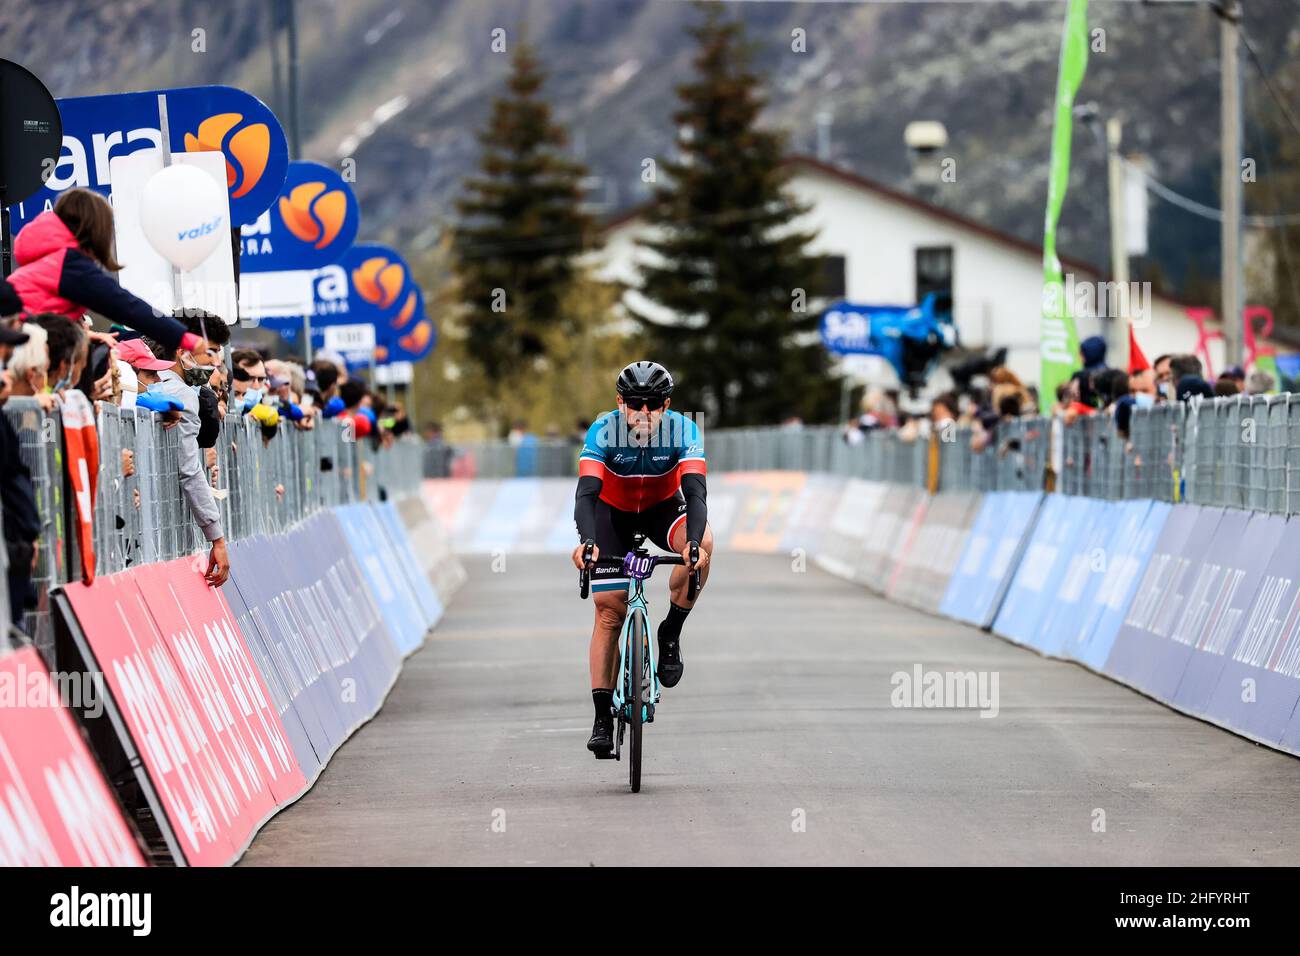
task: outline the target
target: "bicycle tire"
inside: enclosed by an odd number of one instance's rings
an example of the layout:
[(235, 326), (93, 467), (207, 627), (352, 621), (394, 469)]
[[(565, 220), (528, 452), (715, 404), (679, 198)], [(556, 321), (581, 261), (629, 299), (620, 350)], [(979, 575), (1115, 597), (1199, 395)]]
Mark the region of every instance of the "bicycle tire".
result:
[(630, 630), (630, 637), (632, 644), (631, 688), (628, 697), (630, 707), (629, 748), (629, 781), (631, 792), (636, 793), (640, 790), (641, 780), (643, 740), (643, 713), (645, 701), (646, 665), (646, 639), (644, 617), (635, 611)]

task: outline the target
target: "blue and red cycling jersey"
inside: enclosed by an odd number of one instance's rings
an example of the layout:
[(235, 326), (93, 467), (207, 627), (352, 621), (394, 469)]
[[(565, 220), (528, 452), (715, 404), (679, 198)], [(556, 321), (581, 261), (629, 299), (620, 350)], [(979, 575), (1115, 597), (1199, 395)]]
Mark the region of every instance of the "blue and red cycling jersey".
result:
[(579, 460), (579, 476), (591, 476), (602, 480), (600, 499), (619, 511), (640, 512), (674, 496), (680, 489), (682, 475), (693, 473), (703, 475), (707, 471), (701, 432), (695, 422), (680, 413), (669, 410), (664, 412), (655, 431), (645, 445), (633, 442), (628, 426), (618, 411), (614, 410), (603, 415), (592, 424), (587, 434)]

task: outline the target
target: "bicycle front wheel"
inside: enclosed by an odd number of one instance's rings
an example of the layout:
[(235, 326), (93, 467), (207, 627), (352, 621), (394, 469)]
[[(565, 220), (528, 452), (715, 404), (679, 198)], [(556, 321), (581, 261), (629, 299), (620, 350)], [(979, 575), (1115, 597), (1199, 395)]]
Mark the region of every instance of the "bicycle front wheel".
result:
[(631, 685), (627, 697), (630, 706), (629, 737), (629, 780), (631, 792), (636, 793), (640, 791), (643, 744), (643, 712), (649, 692), (649, 679), (647, 657), (645, 620), (641, 612), (634, 612), (630, 630), (632, 646), (630, 680)]

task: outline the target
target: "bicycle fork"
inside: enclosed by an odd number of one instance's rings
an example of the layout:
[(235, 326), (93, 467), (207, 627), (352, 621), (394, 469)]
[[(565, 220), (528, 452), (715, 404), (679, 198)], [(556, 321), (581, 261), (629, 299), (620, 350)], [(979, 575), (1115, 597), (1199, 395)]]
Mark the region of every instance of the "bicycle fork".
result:
[[(655, 705), (660, 701), (660, 685), (657, 675), (657, 646), (644, 604), (634, 602), (630, 604), (620, 633), (618, 678), (613, 691), (613, 703), (615, 714), (620, 721), (630, 720), (632, 715), (627, 712), (627, 702), (624, 691), (632, 664), (631, 659), (633, 624), (633, 616), (639, 614), (642, 620), (647, 647), (647, 657), (649, 665), (650, 692), (647, 698), (646, 712), (643, 718), (646, 723), (653, 722)], [(641, 679), (641, 675), (633, 675), (634, 679)]]

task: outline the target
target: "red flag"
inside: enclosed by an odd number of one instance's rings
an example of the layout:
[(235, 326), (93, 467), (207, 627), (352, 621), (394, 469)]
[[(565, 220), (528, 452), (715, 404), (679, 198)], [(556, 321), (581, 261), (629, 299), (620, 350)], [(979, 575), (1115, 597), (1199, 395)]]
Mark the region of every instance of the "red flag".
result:
[(1129, 375), (1135, 374), (1151, 367), (1137, 341), (1131, 322), (1128, 329), (1129, 339)]
[(83, 582), (89, 584), (94, 581), (96, 565), (92, 526), (97, 485), (99, 454), (94, 412), (84, 393), (69, 388), (62, 397), (61, 406), (66, 453), (65, 460), (73, 496), (74, 511), (81, 556)]

